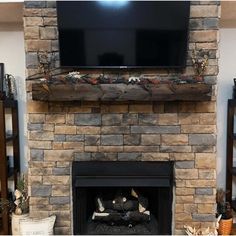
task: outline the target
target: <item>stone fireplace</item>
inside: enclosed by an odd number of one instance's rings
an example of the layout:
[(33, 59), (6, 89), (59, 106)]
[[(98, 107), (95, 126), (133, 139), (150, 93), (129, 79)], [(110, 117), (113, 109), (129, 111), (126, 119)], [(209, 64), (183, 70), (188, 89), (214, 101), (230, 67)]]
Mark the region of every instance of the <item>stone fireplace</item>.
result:
[[(167, 80), (176, 77), (194, 74), (190, 58), (192, 49), (198, 50), (202, 49), (209, 54), (209, 63), (204, 78), (204, 83), (212, 86), (211, 101), (124, 101), (120, 102), (114, 101), (103, 102), (99, 101), (48, 102), (36, 101), (32, 99), (32, 85), (37, 81), (33, 80), (27, 80), (28, 108), (29, 184), (30, 204), (30, 215), (38, 217), (47, 216), (53, 214), (57, 215), (55, 234), (67, 234), (78, 233), (76, 224), (81, 224), (79, 216), (75, 221), (75, 211), (74, 200), (81, 197), (74, 194), (73, 185), (72, 167), (76, 163), (79, 167), (91, 163), (98, 166), (105, 163), (117, 165), (117, 163), (137, 163), (141, 166), (147, 163), (173, 163), (173, 179), (171, 207), (169, 212), (159, 211), (169, 217), (163, 224), (171, 221), (171, 232), (167, 231), (163, 233), (183, 234), (183, 226), (186, 224), (194, 226), (213, 227), (215, 219), (216, 163), (215, 147), (216, 143), (216, 78), (218, 71), (218, 35), (219, 1), (193, 1), (191, 4), (189, 46), (189, 54), (186, 69), (182, 71), (156, 70), (145, 70), (140, 73), (161, 76)], [(26, 67), (29, 76), (38, 72), (38, 51), (52, 51), (58, 53), (57, 26), (55, 3), (42, 1), (25, 1), (24, 22), (26, 53)], [(129, 183), (129, 187), (140, 187), (161, 188), (155, 184), (148, 186), (137, 186), (133, 183)], [(97, 70), (80, 72), (98, 74), (102, 72)], [(78, 191), (81, 195), (81, 182), (77, 182)], [(106, 187), (112, 191), (117, 187), (114, 182), (113, 186)], [(90, 190), (89, 194), (96, 197), (95, 190)], [(128, 76), (133, 73), (128, 71), (121, 72)], [(153, 199), (152, 194), (144, 194)], [(141, 173), (137, 178), (145, 174)], [(159, 197), (158, 202), (163, 197)]]

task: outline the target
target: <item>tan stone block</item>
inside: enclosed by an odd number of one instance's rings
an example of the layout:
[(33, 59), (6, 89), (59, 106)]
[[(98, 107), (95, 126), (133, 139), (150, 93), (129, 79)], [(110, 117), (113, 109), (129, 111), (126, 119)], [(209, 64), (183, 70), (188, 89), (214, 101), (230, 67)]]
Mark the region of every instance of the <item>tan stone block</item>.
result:
[(76, 133), (79, 134), (100, 134), (101, 129), (100, 127), (90, 126), (78, 126), (77, 129)]
[(43, 130), (45, 131), (49, 131), (54, 132), (55, 128), (56, 127), (52, 124), (43, 124)]
[(63, 142), (63, 145), (64, 149), (75, 149), (77, 151), (82, 152), (84, 149), (84, 143), (82, 142)]
[(192, 196), (176, 196), (176, 203), (182, 203), (186, 204), (187, 203), (194, 203), (194, 197)]
[(178, 179), (182, 179), (186, 180), (191, 179), (198, 179), (198, 170), (196, 169), (176, 169), (175, 172), (175, 178)]
[(47, 161), (72, 161), (73, 159), (74, 150), (45, 150), (44, 153), (44, 160)]
[(181, 161), (194, 160), (194, 153), (170, 153), (170, 160)]
[(184, 145), (188, 144), (188, 135), (182, 134), (162, 134), (161, 137), (161, 145), (168, 145), (166, 146), (173, 145)]
[(216, 178), (216, 170), (214, 169), (206, 169), (208, 170), (203, 169), (199, 169), (199, 179), (211, 179), (215, 180)]
[(47, 168), (56, 167), (56, 162), (54, 161), (49, 162), (51, 161), (45, 161), (45, 160), (43, 161), (30, 161), (29, 163), (29, 167), (32, 167), (45, 168), (43, 167)]
[(205, 73), (204, 71), (205, 75), (218, 75), (219, 71), (219, 67), (216, 65), (217, 66), (213, 65), (215, 66), (211, 65), (213, 66), (209, 65), (208, 66), (205, 71)]
[(57, 15), (56, 8), (43, 8), (42, 11), (42, 16), (52, 17), (56, 17)]
[(25, 42), (26, 50), (27, 52), (31, 51), (35, 52), (40, 51), (51, 51), (51, 40), (26, 40)]
[(69, 112), (84, 113), (91, 113), (91, 108), (89, 107), (73, 106), (71, 107), (69, 107)]
[(196, 153), (195, 162), (195, 166), (196, 168), (205, 169), (214, 169), (216, 166), (216, 154), (214, 153)]
[(186, 181), (184, 180), (176, 179), (175, 182), (176, 188), (181, 188), (186, 187)]
[(176, 195), (186, 196), (187, 195), (194, 195), (195, 193), (195, 189), (193, 188), (176, 188), (175, 192), (176, 190)]
[(55, 17), (44, 17), (43, 20), (45, 26), (57, 26), (58, 22), (57, 24), (57, 18)]
[(197, 188), (198, 186), (198, 188), (201, 187), (215, 187), (216, 185), (216, 180), (204, 180), (201, 179), (197, 180), (186, 180), (186, 187), (193, 187)]
[(52, 188), (52, 196), (70, 196), (70, 186), (68, 185), (53, 185)]
[(63, 204), (63, 207), (60, 203), (60, 205), (52, 205), (52, 210), (55, 211), (62, 209), (65, 210), (70, 210), (71, 208), (70, 204)]
[(159, 151), (159, 147), (157, 146), (124, 146), (123, 149), (124, 147), (124, 152), (157, 152)]
[(47, 197), (34, 197), (32, 196), (29, 198), (30, 204), (35, 205), (40, 204), (41, 205), (45, 205), (49, 204), (49, 198)]
[(34, 211), (38, 211), (43, 209), (43, 210), (47, 211), (51, 211), (52, 210), (52, 206), (50, 204), (46, 205), (42, 205), (39, 204), (35, 205), (30, 206), (30, 210), (34, 212)]
[(75, 115), (73, 114), (66, 114), (66, 124), (70, 125), (74, 125)]
[(193, 213), (197, 213), (197, 205), (195, 204), (184, 204), (184, 212), (187, 213), (192, 214)]
[(43, 26), (43, 18), (41, 17), (34, 16), (32, 17), (25, 17), (24, 20), (24, 26)]
[(115, 104), (117, 105), (110, 105), (109, 108), (109, 112), (114, 113), (127, 113), (128, 111), (128, 105), (127, 104), (123, 105), (119, 105)]
[(184, 204), (175, 204), (175, 213), (179, 213), (184, 212)]
[(57, 161), (56, 164), (57, 167), (70, 167), (71, 166), (71, 162), (69, 161)]
[(181, 213), (175, 213), (175, 218), (177, 218), (179, 222), (180, 221), (185, 221), (183, 222), (188, 221), (192, 220), (192, 218), (191, 214), (183, 212)]
[(190, 9), (190, 14), (191, 18), (198, 18), (205, 17), (205, 18), (216, 17), (217, 19), (218, 15), (218, 6), (214, 5), (192, 5)]
[(216, 111), (216, 102), (214, 101), (210, 101), (206, 102), (197, 102), (196, 105), (196, 110), (197, 112), (208, 113), (215, 113)]
[(41, 27), (40, 30), (40, 39), (52, 39), (50, 40), (56, 39), (58, 38), (57, 29), (57, 27), (52, 27), (48, 26), (46, 27)]
[(29, 140), (28, 143), (29, 148), (36, 149), (51, 149), (52, 147), (52, 142), (50, 141), (35, 141)]
[(29, 210), (30, 214), (30, 217), (35, 218), (45, 218), (51, 215), (50, 212), (51, 211), (41, 211), (43, 210), (39, 211), (40, 210), (36, 211), (33, 211), (30, 206), (30, 212)]
[(215, 125), (216, 123), (216, 114), (214, 113), (202, 113), (204, 114), (200, 114), (200, 124), (209, 125)]
[(215, 133), (216, 131), (216, 126), (214, 125), (181, 125), (181, 133)]
[(142, 135), (141, 136), (141, 145), (159, 145), (160, 143), (160, 136), (159, 134), (155, 135), (148, 134), (144, 134)]
[(62, 125), (61, 126), (57, 125), (55, 127), (55, 134), (76, 134), (77, 130), (77, 127), (76, 126), (72, 126)]
[(29, 139), (32, 140), (37, 140), (42, 141), (53, 140), (54, 138), (54, 134), (53, 132), (49, 132), (45, 131), (46, 132), (38, 131), (30, 131), (29, 134)]
[(215, 212), (215, 204), (211, 204), (201, 203), (202, 204), (197, 204), (197, 207), (198, 213), (203, 214), (214, 214)]
[(163, 113), (165, 114), (159, 114), (159, 118), (158, 123), (160, 125), (177, 125), (178, 123), (178, 118), (177, 114), (167, 113)]
[(49, 123), (60, 124), (64, 124), (66, 120), (65, 117), (65, 115), (63, 114), (46, 114), (46, 122)]
[(52, 147), (54, 149), (63, 149), (64, 147), (63, 146), (63, 142), (53, 142)]
[(216, 199), (215, 195), (196, 195), (195, 198), (195, 203), (207, 204), (208, 203), (215, 204), (216, 200)]
[(33, 176), (45, 176), (52, 175), (52, 168), (50, 167), (51, 168), (37, 167), (33, 167), (35, 168), (31, 168), (28, 170), (30, 175)]
[(142, 161), (168, 161), (169, 159), (169, 153), (163, 153), (156, 152), (152, 153), (143, 153), (142, 156)]
[(28, 101), (27, 104), (27, 109), (28, 113), (41, 113), (48, 112), (48, 103), (44, 102), (36, 101)]
[(28, 16), (36, 17), (37, 16), (42, 16), (42, 9), (38, 8), (23, 8), (23, 14), (25, 17)]
[(183, 125), (194, 125), (199, 124), (200, 116), (199, 114), (193, 113), (180, 113), (178, 119), (179, 117), (179, 123)]
[(190, 42), (212, 42), (217, 41), (218, 33), (217, 35), (217, 30), (200, 30), (198, 31), (190, 31), (190, 34), (189, 39), (190, 37)]
[(28, 180), (28, 184), (31, 185), (38, 184), (42, 184), (42, 176), (29, 176)]
[(99, 146), (98, 148), (99, 152), (110, 152), (108, 153), (113, 152), (123, 152), (124, 150), (123, 146)]
[(70, 183), (70, 176), (43, 176), (43, 184), (50, 185), (69, 185)]
[(29, 114), (28, 117), (29, 122), (32, 123), (44, 123), (45, 119), (45, 114)]
[[(99, 151), (99, 147), (97, 146), (85, 146), (84, 149), (85, 152), (98, 152)], [(108, 149), (108, 147), (107, 146), (103, 147)]]
[(132, 113), (151, 113), (153, 112), (153, 108), (152, 104), (150, 104), (146, 103), (148, 104), (133, 104), (129, 105), (129, 112)]
[(39, 27), (37, 26), (32, 26), (28, 27), (25, 27), (24, 30), (24, 35), (25, 39), (39, 39)]
[(197, 50), (202, 49), (217, 49), (218, 48), (218, 44), (215, 42), (209, 43), (205, 42), (207, 43), (196, 43), (195, 46), (196, 44), (196, 49), (199, 49)]

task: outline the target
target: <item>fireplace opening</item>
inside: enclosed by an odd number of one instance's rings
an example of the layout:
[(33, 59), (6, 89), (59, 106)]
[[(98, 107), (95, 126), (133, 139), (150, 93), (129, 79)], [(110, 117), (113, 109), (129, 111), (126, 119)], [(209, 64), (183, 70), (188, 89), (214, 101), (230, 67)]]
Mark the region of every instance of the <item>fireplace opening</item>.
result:
[(173, 162), (73, 162), (72, 171), (73, 181), (72, 185), (73, 189), (73, 216), (74, 234), (87, 235), (117, 235), (121, 234), (126, 235), (156, 235), (171, 234), (172, 212), (173, 165)]

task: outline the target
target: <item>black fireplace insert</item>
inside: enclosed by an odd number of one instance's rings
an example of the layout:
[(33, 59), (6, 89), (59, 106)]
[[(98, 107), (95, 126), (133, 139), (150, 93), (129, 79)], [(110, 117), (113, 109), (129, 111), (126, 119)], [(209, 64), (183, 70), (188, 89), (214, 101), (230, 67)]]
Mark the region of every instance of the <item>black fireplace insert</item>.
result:
[(72, 167), (73, 210), (74, 235), (137, 235), (156, 235), (171, 234), (172, 214), (173, 169), (173, 162), (112, 162), (106, 161), (102, 162), (92, 161), (87, 162), (73, 162)]

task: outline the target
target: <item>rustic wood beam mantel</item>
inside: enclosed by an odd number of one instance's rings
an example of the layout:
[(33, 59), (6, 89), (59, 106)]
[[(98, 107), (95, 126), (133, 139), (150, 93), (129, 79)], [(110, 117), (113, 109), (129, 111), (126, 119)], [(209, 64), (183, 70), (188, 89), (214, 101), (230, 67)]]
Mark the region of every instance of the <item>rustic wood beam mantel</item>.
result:
[(204, 83), (188, 83), (178, 84), (174, 83), (152, 84), (147, 84), (143, 85), (139, 84), (128, 84), (122, 83), (114, 84), (95, 84), (97, 85), (82, 83), (76, 83), (74, 84), (70, 83), (60, 84), (34, 83), (32, 86), (32, 100), (49, 101), (206, 101), (211, 100), (212, 90), (212, 86)]

